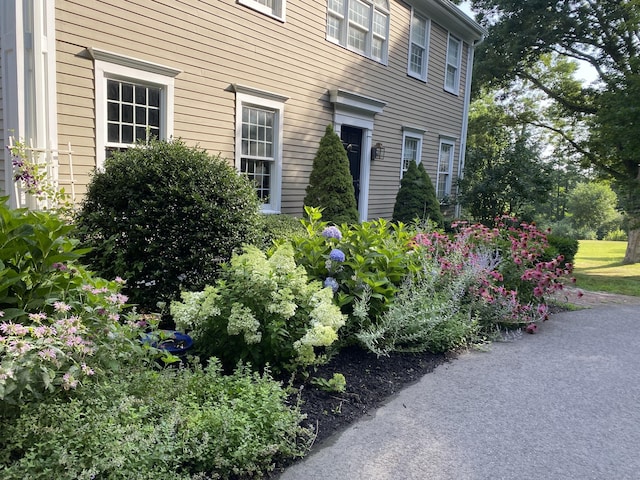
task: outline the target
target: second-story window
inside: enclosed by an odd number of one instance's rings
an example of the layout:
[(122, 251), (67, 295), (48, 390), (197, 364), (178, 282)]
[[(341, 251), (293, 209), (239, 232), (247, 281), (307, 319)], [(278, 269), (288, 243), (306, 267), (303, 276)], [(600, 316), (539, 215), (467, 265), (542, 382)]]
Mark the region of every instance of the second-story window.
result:
[(429, 39), (429, 20), (412, 10), (412, 15), (410, 37), (410, 42), (408, 68), (408, 75), (421, 79), (426, 82), (427, 76), (428, 41)]
[(446, 61), (445, 80), (445, 84), (444, 86), (445, 90), (458, 95), (460, 78), (460, 71), (462, 51), (462, 42), (451, 35), (449, 35)]
[(327, 0), (327, 39), (355, 52), (366, 56), (381, 63), (387, 64), (389, 23), (390, 16), (388, 0)]
[(284, 21), (285, 19), (285, 8), (286, 0), (238, 0), (239, 3), (279, 20)]

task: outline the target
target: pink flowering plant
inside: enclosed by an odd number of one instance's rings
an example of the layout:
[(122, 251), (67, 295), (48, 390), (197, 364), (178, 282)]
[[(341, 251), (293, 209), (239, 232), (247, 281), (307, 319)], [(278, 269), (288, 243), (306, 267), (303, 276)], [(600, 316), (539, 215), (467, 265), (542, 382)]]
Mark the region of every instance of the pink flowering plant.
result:
[(462, 222), (453, 225), (457, 230), (454, 235), (448, 236), (436, 231), (420, 233), (413, 238), (413, 245), (424, 254), (437, 258), (442, 272), (442, 281), (447, 282), (469, 270), (473, 271), (467, 290), (466, 301), (470, 303), (472, 309), (485, 325), (528, 325), (549, 318), (545, 297), (563, 288), (563, 280), (572, 273), (572, 265), (564, 262), (562, 255), (554, 255), (549, 246), (546, 233), (540, 231), (534, 224), (519, 223), (514, 219), (504, 217), (493, 229), (480, 224), (472, 225)]
[(142, 318), (134, 312), (125, 314), (128, 298), (120, 293), (124, 280), (109, 281), (94, 277), (77, 262), (85, 251), (76, 248), (77, 242), (70, 237), (72, 228), (53, 213), (9, 209), (4, 202), (0, 208), (0, 405), (18, 404), (43, 395), (77, 388), (92, 377), (120, 367), (124, 363), (144, 359), (150, 349), (138, 342), (141, 331), (148, 327), (147, 323), (157, 323), (151, 318)]

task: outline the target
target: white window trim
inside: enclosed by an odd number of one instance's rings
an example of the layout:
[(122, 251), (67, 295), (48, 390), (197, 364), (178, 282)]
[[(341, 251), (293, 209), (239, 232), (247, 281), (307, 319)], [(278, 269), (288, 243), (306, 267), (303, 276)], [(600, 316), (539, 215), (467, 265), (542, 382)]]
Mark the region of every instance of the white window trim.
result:
[[(371, 7), (371, 12), (366, 39), (365, 52), (351, 48), (348, 43), (349, 7), (349, 2), (357, 0), (344, 0), (344, 7), (343, 12), (339, 12), (343, 21), (339, 39), (328, 36), (328, 30), (325, 24), (325, 36), (326, 40), (338, 45), (348, 50), (363, 56), (384, 65), (388, 65), (389, 37), (390, 23), (391, 19), (390, 10), (388, 10), (375, 6), (374, 0), (359, 0)], [(374, 11), (376, 8), (387, 15), (387, 23), (386, 27), (384, 48), (382, 54), (382, 58), (377, 58), (372, 55), (372, 45), (373, 31)], [(327, 3), (327, 19), (329, 15), (328, 1)]]
[(404, 172), (403, 168), (405, 153), (406, 137), (418, 140), (417, 156), (416, 161), (417, 164), (421, 163), (422, 159), (423, 138), (425, 130), (412, 127), (403, 126), (402, 149), (401, 155), (400, 170), (400, 179), (402, 179)]
[(275, 126), (277, 130), (274, 136), (274, 160), (271, 189), (271, 195), (268, 203), (262, 204), (262, 213), (276, 214), (281, 212), (282, 182), (282, 175), (284, 116), (284, 104), (288, 97), (242, 85), (233, 84), (232, 88), (236, 95), (235, 152), (235, 167), (239, 172), (241, 167), (242, 147), (242, 110), (245, 105), (273, 110), (276, 114)]
[[(455, 153), (455, 148), (456, 142), (454, 139), (446, 138), (441, 138), (439, 142), (438, 153), (438, 158), (436, 182), (436, 195), (439, 200), (446, 196), (450, 196), (452, 189), (453, 165)], [(451, 146), (451, 152), (448, 159), (447, 179), (444, 188), (444, 192), (439, 191), (440, 184), (441, 166), (443, 160), (442, 155), (442, 145), (445, 144)]]
[[(444, 90), (459, 96), (460, 83), (461, 69), (461, 65), (463, 44), (462, 40), (454, 36), (449, 33), (447, 43), (447, 50), (445, 66), (444, 79)], [(450, 45), (451, 41), (456, 41), (459, 45), (459, 53), (456, 64), (450, 62)], [(456, 70), (455, 83), (453, 87), (449, 87), (447, 84), (447, 70), (449, 65), (455, 66)]]
[[(409, 76), (416, 78), (427, 83), (429, 50), (431, 26), (431, 21), (428, 17), (417, 12), (412, 7), (411, 12), (411, 25), (409, 37), (409, 44), (408, 59), (407, 72)], [(426, 21), (425, 34), (426, 36), (424, 45), (419, 45), (425, 49), (423, 71), (422, 75), (411, 70), (411, 49), (413, 34), (413, 17), (416, 16)]]
[(261, 13), (284, 23), (286, 16), (286, 0), (274, 0), (275, 4), (274, 8), (269, 8), (254, 0), (237, 0), (239, 4), (243, 5)]
[(112, 79), (152, 85), (162, 89), (160, 105), (161, 114), (160, 121), (160, 139), (170, 139), (173, 135), (174, 113), (174, 77), (179, 74), (181, 70), (90, 47), (88, 51), (94, 60), (95, 82), (96, 149), (96, 169), (103, 169), (106, 155), (107, 138), (107, 80)]

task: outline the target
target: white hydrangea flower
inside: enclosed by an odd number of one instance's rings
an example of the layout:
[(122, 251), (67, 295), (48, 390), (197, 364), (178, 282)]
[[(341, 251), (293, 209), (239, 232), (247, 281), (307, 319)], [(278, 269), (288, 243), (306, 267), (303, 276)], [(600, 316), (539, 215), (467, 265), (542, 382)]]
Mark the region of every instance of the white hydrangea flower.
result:
[(238, 303), (234, 303), (231, 308), (231, 312), (228, 320), (227, 331), (229, 335), (237, 335), (244, 334), (244, 339), (247, 344), (255, 344), (260, 342), (262, 338), (262, 334), (259, 330), (260, 326), (260, 322), (256, 319), (250, 309)]

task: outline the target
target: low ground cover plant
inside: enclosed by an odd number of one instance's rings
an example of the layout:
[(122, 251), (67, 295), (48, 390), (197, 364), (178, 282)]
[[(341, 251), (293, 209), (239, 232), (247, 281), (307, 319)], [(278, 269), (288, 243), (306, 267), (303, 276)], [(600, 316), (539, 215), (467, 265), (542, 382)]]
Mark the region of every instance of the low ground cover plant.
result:
[(286, 406), (286, 392), (267, 374), (259, 375), (242, 368), (229, 375), (222, 375), (219, 363), (214, 360), (207, 368), (193, 367), (158, 371), (145, 368), (133, 368), (121, 374), (90, 385), (68, 398), (53, 398), (23, 405), (17, 418), (3, 424), (3, 434), (0, 440), (0, 477), (6, 480), (39, 479), (75, 480), (100, 478), (105, 480), (154, 479), (194, 479), (263, 478), (279, 459), (300, 457), (308, 451), (312, 438), (311, 432), (299, 425), (303, 418), (298, 409)]

